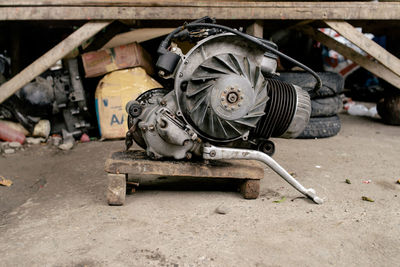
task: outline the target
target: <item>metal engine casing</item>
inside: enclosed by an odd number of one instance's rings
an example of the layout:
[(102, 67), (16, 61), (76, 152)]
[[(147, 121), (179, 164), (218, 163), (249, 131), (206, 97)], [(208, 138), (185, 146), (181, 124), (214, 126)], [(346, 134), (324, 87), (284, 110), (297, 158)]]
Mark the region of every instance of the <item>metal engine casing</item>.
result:
[(300, 87), (288, 84), (274, 79), (277, 63), (277, 57), (264, 51), (258, 46), (237, 35), (226, 33), (211, 36), (200, 41), (185, 55), (180, 55), (181, 59), (172, 75), (174, 79), (174, 89), (170, 91), (163, 89), (154, 89), (146, 92), (126, 105), (129, 116), (129, 130), (127, 134), (127, 147), (131, 139), (147, 150), (148, 155), (154, 158), (168, 157), (177, 159), (190, 158), (194, 155), (201, 155), (202, 144), (206, 142), (233, 147), (255, 147), (263, 140), (273, 137), (293, 138), (300, 134), (308, 122), (311, 110), (310, 99), (307, 92), (303, 91)]

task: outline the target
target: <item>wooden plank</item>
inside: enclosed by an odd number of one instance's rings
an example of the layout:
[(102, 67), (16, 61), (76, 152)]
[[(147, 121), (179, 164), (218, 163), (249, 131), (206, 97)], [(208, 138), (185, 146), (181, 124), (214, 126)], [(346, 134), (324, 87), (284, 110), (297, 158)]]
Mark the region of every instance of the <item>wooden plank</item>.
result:
[(137, 42), (139, 43), (145, 41), (162, 36), (168, 34), (174, 30), (174, 28), (143, 28), (141, 29), (136, 29), (132, 31), (121, 33), (115, 36), (102, 47), (102, 49), (110, 48), (128, 44), (130, 43)]
[(194, 7), (209, 6), (231, 7), (240, 6), (245, 7), (245, 6), (270, 7), (292, 7), (296, 6), (300, 7), (329, 8), (338, 7), (353, 8), (357, 7), (359, 9), (384, 6), (384, 7), (397, 5), (396, 1), (383, 3), (383, 1), (379, 2), (365, 1), (308, 1), (272, 1), (274, 0), (266, 1), (231, 0), (203, 0), (199, 1), (187, 0), (152, 0), (148, 1), (144, 0), (138, 0), (134, 1), (130, 0), (15, 0), (11, 1), (0, 1), (0, 6), (20, 7), (27, 6), (123, 6), (127, 7), (132, 6), (179, 6)]
[[(191, 4), (197, 2), (192, 0), (182, 0), (178, 1), (164, 0), (150, 1), (142, 0), (131, 1), (133, 0), (13, 0), (12, 2), (8, 1), (0, 2), (0, 6), (49, 6), (72, 6), (70, 5), (79, 6), (146, 6), (151, 5), (155, 6), (164, 5), (180, 5), (183, 3), (187, 4)], [(254, 1), (242, 0), (203, 0), (199, 3), (220, 2), (252, 2)]]
[(257, 20), (249, 26), (246, 30), (246, 33), (256, 37), (263, 38), (263, 21), (261, 20)]
[(46, 70), (50, 67), (55, 64), (57, 60), (61, 59), (86, 40), (93, 36), (106, 26), (112, 22), (110, 21), (93, 21), (85, 24), (62, 41), (15, 76), (5, 83), (0, 86), (0, 104), (6, 99)]
[(81, 5), (77, 4), (69, 6), (63, 6), (61, 1), (56, 5), (52, 2), (42, 1), (45, 6), (29, 5), (17, 5), (6, 3), (0, 4), (0, 20), (78, 20), (97, 19), (101, 20), (110, 19), (163, 20), (190, 20), (205, 16), (210, 16), (219, 19), (233, 20), (246, 19), (286, 19), (297, 20), (310, 19), (333, 20), (337, 19), (344, 20), (378, 20), (400, 20), (400, 3), (391, 3), (369, 2), (360, 3), (356, 2), (254, 2), (219, 2), (207, 1), (197, 2), (193, 1), (187, 2), (131, 2), (123, 1), (119, 4), (115, 3), (109, 4), (105, 1), (101, 3), (96, 1), (92, 5), (86, 2)]
[(390, 53), (385, 49), (378, 44), (364, 36), (363, 34), (356, 29), (350, 24), (344, 21), (325, 21), (326, 24), (341, 35), (370, 55), (379, 62), (398, 75), (400, 75), (400, 59)]
[(385, 80), (394, 86), (400, 89), (400, 77), (384, 66), (379, 63), (372, 60), (360, 54), (354, 50), (339, 42), (327, 35), (318, 30), (311, 27), (307, 25), (297, 28), (308, 35), (313, 39), (323, 44), (333, 50), (337, 51), (338, 53), (351, 60), (375, 75)]
[(122, 173), (129, 174), (133, 176), (143, 177), (150, 176), (167, 176), (190, 177), (224, 178), (245, 179), (262, 179), (264, 176), (264, 169), (265, 165), (257, 161), (240, 160), (222, 161), (209, 161), (208, 163), (203, 161), (165, 161), (167, 160), (157, 161), (148, 159), (143, 151), (131, 151), (115, 152), (106, 162), (105, 167), (105, 171), (109, 173), (124, 174)]
[(129, 30), (129, 27), (121, 22), (117, 20), (115, 20), (102, 31), (101, 31), (95, 36), (94, 41), (91, 42), (87, 47), (83, 49), (82, 54), (85, 53), (92, 51), (95, 51), (100, 49), (118, 34), (122, 33)]

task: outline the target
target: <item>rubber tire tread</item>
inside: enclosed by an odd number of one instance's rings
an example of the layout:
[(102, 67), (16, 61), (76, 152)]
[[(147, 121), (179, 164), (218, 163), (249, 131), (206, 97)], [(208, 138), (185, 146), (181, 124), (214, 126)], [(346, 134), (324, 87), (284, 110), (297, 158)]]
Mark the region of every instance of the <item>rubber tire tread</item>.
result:
[(317, 72), (322, 81), (322, 87), (316, 93), (313, 91), (316, 81), (314, 77), (310, 74), (306, 72), (281, 72), (278, 78), (279, 80), (294, 84), (300, 86), (310, 94), (310, 98), (312, 99), (324, 97), (335, 96), (343, 92), (344, 86), (344, 78), (340, 74), (332, 72)]
[(335, 116), (327, 117), (320, 117), (310, 118), (309, 122), (302, 133), (296, 138), (300, 139), (304, 139), (325, 138), (334, 136), (338, 134), (341, 128), (341, 124), (340, 119), (336, 114)]
[(336, 115), (343, 107), (343, 104), (341, 99), (339, 96), (336, 96), (332, 97), (320, 98), (311, 100), (311, 117), (328, 117)]

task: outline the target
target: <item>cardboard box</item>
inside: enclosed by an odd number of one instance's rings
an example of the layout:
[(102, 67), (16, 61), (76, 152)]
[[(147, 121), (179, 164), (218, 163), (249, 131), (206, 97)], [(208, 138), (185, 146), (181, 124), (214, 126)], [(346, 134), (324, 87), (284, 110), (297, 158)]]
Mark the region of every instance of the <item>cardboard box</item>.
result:
[(129, 68), (136, 67), (140, 67), (144, 68), (149, 75), (154, 75), (154, 69), (152, 65), (151, 57), (137, 42), (112, 48), (86, 53), (82, 55), (82, 59), (86, 78), (97, 77), (116, 70)]

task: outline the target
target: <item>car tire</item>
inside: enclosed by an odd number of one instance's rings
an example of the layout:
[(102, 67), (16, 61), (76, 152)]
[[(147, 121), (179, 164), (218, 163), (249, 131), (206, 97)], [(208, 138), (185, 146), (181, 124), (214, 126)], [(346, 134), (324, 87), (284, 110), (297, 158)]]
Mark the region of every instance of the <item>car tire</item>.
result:
[(341, 128), (341, 123), (339, 118), (336, 114), (335, 116), (327, 117), (318, 117), (310, 118), (309, 122), (302, 133), (296, 138), (302, 139), (325, 138), (334, 136), (338, 134)]
[(311, 117), (328, 117), (336, 115), (343, 107), (343, 105), (342, 101), (339, 96), (334, 96), (336, 97), (332, 97), (320, 98), (311, 100)]
[(322, 81), (322, 87), (316, 92), (314, 92), (314, 87), (316, 83), (316, 79), (308, 72), (282, 72), (278, 78), (280, 80), (293, 84), (300, 86), (310, 94), (310, 98), (313, 99), (327, 97), (331, 96), (335, 96), (343, 92), (344, 86), (344, 78), (340, 74), (332, 72), (316, 72)]

